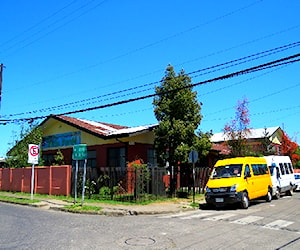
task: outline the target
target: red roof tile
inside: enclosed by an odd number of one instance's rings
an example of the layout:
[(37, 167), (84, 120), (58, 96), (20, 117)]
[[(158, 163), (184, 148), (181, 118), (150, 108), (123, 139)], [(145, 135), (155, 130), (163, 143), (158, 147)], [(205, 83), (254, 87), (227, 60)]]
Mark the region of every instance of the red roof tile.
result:
[(113, 124), (97, 122), (83, 119), (82, 119), (65, 116), (59, 115), (61, 116), (52, 115), (51, 117), (55, 119), (69, 123), (69, 124), (80, 128), (84, 130), (87, 130), (95, 134), (106, 136), (115, 131), (128, 128), (129, 127)]

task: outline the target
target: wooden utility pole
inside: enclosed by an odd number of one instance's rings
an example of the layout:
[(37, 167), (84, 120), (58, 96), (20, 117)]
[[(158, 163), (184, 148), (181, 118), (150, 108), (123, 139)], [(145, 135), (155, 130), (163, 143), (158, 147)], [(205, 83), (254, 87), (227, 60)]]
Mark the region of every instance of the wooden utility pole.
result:
[(0, 108), (1, 110), (1, 106), (2, 92), (2, 76), (3, 68), (5, 67), (1, 62), (0, 67)]

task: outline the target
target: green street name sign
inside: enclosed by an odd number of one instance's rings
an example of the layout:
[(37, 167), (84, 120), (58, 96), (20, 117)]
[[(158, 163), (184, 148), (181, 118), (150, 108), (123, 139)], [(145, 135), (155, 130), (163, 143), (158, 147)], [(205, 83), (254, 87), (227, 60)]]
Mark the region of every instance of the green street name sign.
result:
[(79, 145), (74, 145), (73, 148), (72, 159), (75, 160), (83, 160), (87, 159), (87, 145), (85, 144), (77, 144)]

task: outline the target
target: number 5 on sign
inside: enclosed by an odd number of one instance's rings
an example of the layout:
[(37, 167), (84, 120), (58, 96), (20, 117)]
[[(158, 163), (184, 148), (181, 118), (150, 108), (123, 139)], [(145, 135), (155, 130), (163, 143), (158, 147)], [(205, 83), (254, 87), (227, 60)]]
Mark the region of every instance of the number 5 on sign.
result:
[(34, 164), (38, 164), (39, 158), (39, 145), (31, 144), (29, 144), (28, 155), (28, 163)]

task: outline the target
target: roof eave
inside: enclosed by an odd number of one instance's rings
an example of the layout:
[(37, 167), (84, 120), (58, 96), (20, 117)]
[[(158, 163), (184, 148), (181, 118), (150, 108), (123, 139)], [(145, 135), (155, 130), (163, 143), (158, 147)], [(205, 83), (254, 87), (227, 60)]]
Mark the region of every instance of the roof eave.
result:
[(43, 126), (41, 125), (45, 123), (45, 122), (51, 118), (52, 118), (59, 121), (69, 125), (83, 131), (87, 133), (95, 136), (102, 139), (107, 139), (107, 136), (99, 134), (100, 133), (96, 133), (90, 130), (85, 128), (86, 127), (80, 126), (78, 125), (68, 121), (55, 115), (50, 115), (47, 119), (42, 122), (39, 126)]

